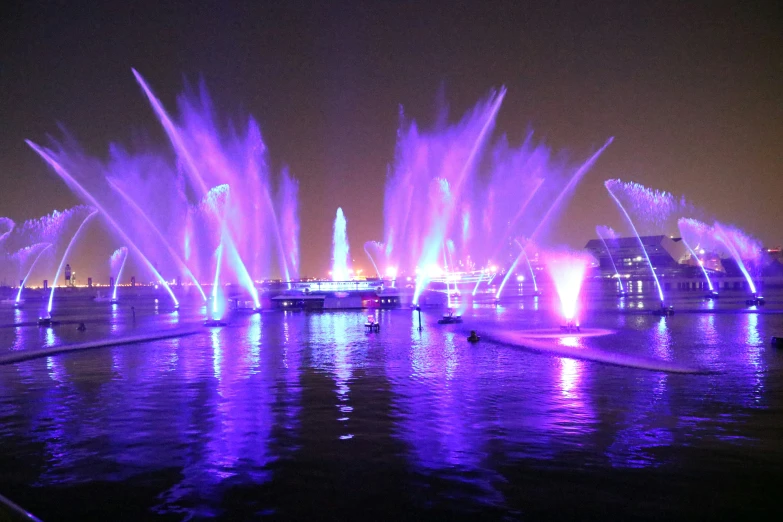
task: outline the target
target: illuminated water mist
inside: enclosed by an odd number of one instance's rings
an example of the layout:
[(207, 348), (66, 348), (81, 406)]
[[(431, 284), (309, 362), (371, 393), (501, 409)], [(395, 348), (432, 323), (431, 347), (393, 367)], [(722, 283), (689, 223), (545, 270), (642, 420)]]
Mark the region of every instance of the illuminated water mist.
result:
[[(560, 208), (565, 199), (569, 197), (578, 183), (594, 164), (607, 147), (613, 142), (613, 137), (610, 137), (589, 159), (580, 165), (578, 169), (568, 178), (568, 182), (561, 188), (551, 203), (546, 206), (546, 210), (542, 217), (535, 221), (536, 225), (529, 237), (529, 241), (535, 241), (540, 233), (548, 225), (551, 218)], [(510, 269), (505, 275), (502, 281), (500, 288), (502, 289), (513, 272)], [(524, 248), (513, 265), (518, 263), (519, 257), (525, 255)], [(498, 296), (501, 294), (499, 289)]]
[(348, 263), (349, 259), (349, 246), (346, 234), (346, 220), (341, 208), (338, 208), (336, 214), (333, 230), (333, 245), (332, 268), (332, 280), (337, 281), (345, 281), (350, 279)]
[(95, 210), (86, 217), (73, 236), (64, 253), (61, 261), (57, 269), (57, 271), (53, 279), (47, 307), (47, 313), (51, 315), (53, 303), (54, 292), (61, 272), (72, 247), (82, 231), (91, 218), (95, 216), (99, 210)]
[(15, 226), (15, 222), (9, 218), (4, 217), (0, 217), (0, 246), (4, 242), (6, 238), (10, 235), (13, 230)]

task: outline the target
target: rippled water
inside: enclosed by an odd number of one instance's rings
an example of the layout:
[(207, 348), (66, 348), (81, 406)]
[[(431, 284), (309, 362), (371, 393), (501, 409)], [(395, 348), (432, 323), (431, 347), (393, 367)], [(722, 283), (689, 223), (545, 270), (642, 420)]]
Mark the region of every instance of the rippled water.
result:
[[(463, 325), (437, 325), (438, 311), (423, 312), (424, 329), (419, 333), (415, 311), (379, 311), (380, 333), (364, 333), (365, 312), (293, 313), (274, 312), (233, 317), (228, 328), (205, 329), (195, 336), (62, 354), (0, 367), (0, 491), (45, 520), (188, 520), (219, 516), (229, 521), (258, 517), (344, 520), (450, 518), (481, 519), (698, 519), (743, 516), (769, 516), (777, 512), (778, 483), (783, 476), (782, 411), (783, 351), (769, 345), (771, 335), (783, 335), (783, 315), (771, 312), (781, 305), (772, 300), (764, 314), (747, 313), (738, 296), (712, 305), (685, 296), (677, 302), (677, 316), (657, 318), (610, 298), (595, 299), (584, 325), (597, 336), (556, 336), (535, 349), (483, 341), (471, 346), (464, 337), (471, 328), (483, 333), (545, 332), (559, 324), (548, 303), (529, 298), (471, 309)], [(85, 333), (68, 323), (52, 329), (0, 327), (0, 348), (22, 350), (171, 327), (197, 321), (199, 310), (171, 311), (137, 302), (135, 320), (127, 304), (69, 303), (64, 319), (88, 319)], [(657, 358), (710, 372), (677, 375), (549, 355), (546, 346), (618, 354), (629, 359)], [(0, 324), (35, 320), (35, 311), (2, 309)]]

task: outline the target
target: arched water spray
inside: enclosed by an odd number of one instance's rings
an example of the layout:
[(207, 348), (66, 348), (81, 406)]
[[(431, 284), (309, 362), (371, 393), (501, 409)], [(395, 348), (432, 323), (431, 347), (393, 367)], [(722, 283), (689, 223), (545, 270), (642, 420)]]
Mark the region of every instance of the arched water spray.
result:
[(596, 228), (596, 232), (599, 237), (604, 245), (613, 268), (617, 280), (619, 284), (621, 293), (625, 294), (625, 289), (622, 282), (619, 272), (613, 259), (613, 256), (607, 242), (605, 235), (602, 231), (611, 232), (611, 228), (598, 226)]
[(607, 190), (622, 212), (630, 226), (640, 246), (645, 257), (655, 282), (662, 307), (664, 304), (664, 296), (662, 288), (648, 254), (646, 249), (629, 214), (611, 189), (610, 182), (613, 180), (608, 180), (605, 184)]
[(73, 189), (77, 190), (90, 204), (101, 212), (107, 221), (112, 227), (144, 262), (151, 271), (168, 292), (174, 302), (175, 306), (179, 307), (179, 302), (168, 284), (153, 265), (138, 247), (112, 217), (88, 191), (55, 160), (48, 150), (41, 147), (29, 140), (25, 140), (28, 145), (45, 160), (66, 183)]
[[(757, 288), (747, 268), (740, 252), (739, 246), (744, 246), (743, 250), (748, 254), (757, 254), (758, 247), (745, 245), (740, 245), (740, 243), (753, 243), (753, 241), (739, 231), (731, 227), (726, 226), (716, 222), (713, 227), (714, 231), (714, 235), (717, 240), (724, 244), (735, 261), (746, 280), (753, 294), (757, 295)], [(746, 252), (750, 249), (755, 252)]]
[(18, 303), (20, 302), (22, 291), (33, 269), (36, 265), (38, 261), (47, 250), (53, 246), (50, 242), (40, 251), (34, 260), (27, 272), (18, 290), (15, 302)]
[(696, 261), (702, 272), (708, 285), (710, 292), (714, 292), (714, 288), (712, 283), (702, 261), (698, 257), (694, 250), (687, 242), (683, 237), (682, 239), (683, 243)]
[[(115, 279), (112, 294), (112, 301), (117, 301), (117, 290), (128, 256), (128, 251), (127, 247), (121, 247), (112, 254), (110, 261), (110, 265), (112, 270), (112, 274), (115, 274)], [(115, 273), (116, 265), (120, 265), (119, 266)]]
[(109, 178), (107, 181), (112, 188), (116, 192), (122, 197), (147, 224), (166, 248), (168, 252), (181, 269), (191, 280), (199, 291), (204, 301), (208, 300), (201, 285), (195, 276), (168, 241), (159, 229), (135, 201), (124, 191), (119, 187), (115, 181)]
[(521, 251), (520, 255), (515, 259), (502, 281), (494, 298), (499, 299), (509, 277), (513, 273), (522, 257), (524, 257), (528, 267), (534, 287), (534, 291), (538, 294), (537, 280), (525, 248), (521, 245), (519, 241), (515, 239), (515, 243), (520, 247)]
[(528, 267), (528, 268), (530, 272), (534, 287), (534, 292), (538, 292), (537, 280), (535, 274), (535, 273), (530, 262), (529, 257), (523, 249), (524, 256)]
[(382, 279), (383, 276), (379, 270), (374, 258), (367, 249), (368, 245), (375, 245), (379, 243), (372, 241), (367, 241), (363, 246), (365, 253), (370, 260), (379, 279)]
[(86, 225), (98, 212), (98, 210), (93, 210), (84, 220), (76, 231), (68, 245), (63, 256), (56, 273), (51, 287), (50, 296), (48, 301), (47, 312), (50, 316), (52, 311), (54, 292), (62, 269), (73, 245), (83, 229)]

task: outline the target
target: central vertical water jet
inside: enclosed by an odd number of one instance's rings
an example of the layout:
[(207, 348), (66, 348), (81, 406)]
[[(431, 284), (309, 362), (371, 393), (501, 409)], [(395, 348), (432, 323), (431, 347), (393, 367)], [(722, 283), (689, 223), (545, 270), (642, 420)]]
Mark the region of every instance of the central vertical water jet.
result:
[(589, 255), (579, 252), (547, 253), (545, 263), (554, 284), (561, 306), (561, 312), (565, 321), (564, 327), (568, 329), (579, 328), (579, 321), (577, 316), (578, 310), (579, 295), (586, 271), (591, 259)]
[(333, 237), (332, 279), (335, 281), (345, 281), (349, 279), (348, 258), (349, 260), (349, 246), (346, 234), (346, 220), (341, 207), (338, 207), (334, 224)]

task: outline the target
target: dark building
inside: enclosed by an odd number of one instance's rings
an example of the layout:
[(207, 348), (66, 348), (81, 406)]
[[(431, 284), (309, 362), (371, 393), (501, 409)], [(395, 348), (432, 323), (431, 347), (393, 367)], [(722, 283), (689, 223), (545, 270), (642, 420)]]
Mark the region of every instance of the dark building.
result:
[(673, 238), (664, 235), (627, 237), (608, 239), (605, 242), (601, 239), (593, 239), (587, 242), (585, 248), (597, 259), (601, 273), (612, 274), (617, 270), (621, 275), (639, 276), (644, 277), (650, 274), (646, 256), (649, 256), (650, 262), (659, 274), (680, 275), (687, 267), (682, 265), (689, 257), (690, 253), (687, 247), (680, 238)]

